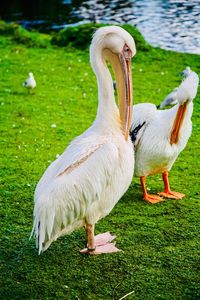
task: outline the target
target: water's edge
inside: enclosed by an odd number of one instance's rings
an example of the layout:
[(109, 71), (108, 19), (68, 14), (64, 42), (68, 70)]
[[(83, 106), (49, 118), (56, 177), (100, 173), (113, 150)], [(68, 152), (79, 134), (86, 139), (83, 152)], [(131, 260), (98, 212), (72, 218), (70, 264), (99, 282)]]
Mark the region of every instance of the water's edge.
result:
[[(0, 18), (10, 21), (16, 21), (27, 30), (35, 29), (42, 32), (56, 31), (71, 26), (75, 26), (91, 22), (99, 23), (114, 24), (120, 25), (128, 23), (136, 27), (141, 33), (147, 42), (152, 46), (174, 51), (189, 53), (200, 54), (200, 0), (167, 0), (131, 0), (127, 1), (115, 0), (101, 0), (77, 1), (76, 5), (74, 0), (58, 0), (53, 3), (49, 3), (50, 7), (46, 4), (41, 10), (41, 2), (38, 0), (34, 0), (31, 7), (30, 3), (23, 7), (23, 12), (21, 5), (18, 12), (10, 11), (6, 13), (0, 14)], [(0, 6), (3, 6), (5, 12), (6, 2), (3, 1)], [(16, 0), (16, 3), (20, 3), (22, 0)], [(34, 10), (38, 6), (40, 10)]]

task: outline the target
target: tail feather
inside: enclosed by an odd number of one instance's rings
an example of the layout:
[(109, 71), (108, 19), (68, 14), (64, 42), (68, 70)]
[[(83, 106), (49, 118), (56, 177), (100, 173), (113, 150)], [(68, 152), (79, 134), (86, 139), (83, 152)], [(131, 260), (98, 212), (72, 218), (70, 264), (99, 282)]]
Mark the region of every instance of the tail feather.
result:
[(62, 199), (61, 202), (55, 201), (55, 197), (47, 195), (43, 195), (35, 201), (34, 218), (34, 223), (30, 238), (34, 234), (36, 241), (36, 247), (38, 248), (39, 254), (47, 249), (51, 244), (54, 241), (59, 237), (65, 234), (69, 234), (76, 229), (84, 225), (84, 218), (82, 218), (82, 211), (78, 204), (74, 204), (72, 200), (67, 203), (62, 203)]

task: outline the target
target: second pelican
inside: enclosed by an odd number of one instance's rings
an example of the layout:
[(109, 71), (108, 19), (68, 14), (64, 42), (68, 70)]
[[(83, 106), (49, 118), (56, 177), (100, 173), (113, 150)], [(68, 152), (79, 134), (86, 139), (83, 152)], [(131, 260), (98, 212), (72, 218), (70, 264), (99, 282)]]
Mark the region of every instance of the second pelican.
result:
[(191, 134), (192, 128), (191, 118), (193, 110), (193, 100), (196, 96), (199, 82), (198, 76), (195, 72), (191, 71), (189, 75), (183, 80), (177, 90), (177, 98), (178, 104), (169, 109), (163, 110), (157, 110), (155, 104), (145, 103), (138, 104), (133, 106), (133, 114), (131, 130), (131, 136), (137, 128), (143, 127), (140, 130), (135, 142), (135, 175), (140, 177), (143, 192), (143, 196), (145, 200), (151, 203), (156, 203), (163, 200), (159, 196), (148, 194), (146, 187), (146, 176), (162, 173), (164, 184), (164, 192), (160, 192), (159, 195), (167, 198), (180, 199), (185, 196), (184, 194), (172, 191), (169, 184), (168, 174), (180, 152), (184, 149)]

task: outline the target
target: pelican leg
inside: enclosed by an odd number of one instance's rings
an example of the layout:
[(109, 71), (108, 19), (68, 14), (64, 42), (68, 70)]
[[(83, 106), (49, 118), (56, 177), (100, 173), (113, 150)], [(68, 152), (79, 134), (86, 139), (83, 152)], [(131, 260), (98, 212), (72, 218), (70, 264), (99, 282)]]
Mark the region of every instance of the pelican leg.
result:
[(86, 234), (87, 240), (87, 248), (84, 249), (80, 251), (80, 253), (85, 254), (97, 255), (98, 254), (112, 253), (120, 251), (122, 251), (115, 247), (115, 243), (110, 243), (114, 240), (116, 236), (113, 236), (108, 232), (101, 234), (96, 235), (98, 236), (94, 236), (94, 225), (86, 224), (85, 227)]
[(141, 184), (143, 193), (143, 199), (148, 202), (152, 204), (155, 204), (159, 202), (163, 201), (163, 198), (160, 197), (153, 194), (149, 194), (147, 193), (146, 184), (146, 178), (145, 176), (141, 176), (140, 179)]
[(89, 252), (91, 252), (95, 251), (96, 248), (94, 238), (94, 227), (96, 226), (92, 225), (86, 224), (85, 231), (86, 229), (87, 243), (87, 248)]
[(167, 198), (176, 199), (181, 199), (186, 195), (178, 192), (171, 191), (169, 181), (168, 175), (169, 173), (168, 171), (164, 171), (162, 174), (162, 176), (164, 184), (164, 192), (157, 193), (160, 195)]

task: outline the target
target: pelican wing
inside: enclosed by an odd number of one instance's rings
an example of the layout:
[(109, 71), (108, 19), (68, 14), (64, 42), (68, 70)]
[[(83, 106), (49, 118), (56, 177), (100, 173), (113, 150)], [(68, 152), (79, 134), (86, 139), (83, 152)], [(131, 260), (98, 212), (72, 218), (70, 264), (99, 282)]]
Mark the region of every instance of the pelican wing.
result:
[[(100, 202), (105, 195), (101, 193), (109, 186), (112, 185), (112, 179), (115, 174), (115, 169), (119, 164), (119, 153), (116, 144), (111, 141), (103, 142), (89, 147), (84, 153), (82, 148), (82, 153), (77, 160), (70, 164), (66, 160), (68, 154), (77, 150), (76, 143), (67, 148), (59, 160), (57, 160), (50, 165), (39, 182), (35, 196), (34, 222), (33, 231), (35, 233), (39, 248), (39, 252), (46, 250), (52, 242), (62, 235), (70, 232), (84, 224), (85, 220), (89, 215), (91, 219), (88, 221), (98, 220), (104, 212), (104, 207), (101, 208)], [(66, 165), (60, 165), (66, 161)], [(53, 169), (57, 169), (55, 173)]]
[(132, 137), (132, 133), (135, 131), (137, 131), (137, 136), (134, 137), (134, 145), (137, 145), (144, 132), (147, 127), (157, 116), (157, 109), (155, 105), (154, 104), (146, 103), (140, 103), (142, 104), (137, 104), (133, 106), (132, 121), (131, 127), (130, 130), (130, 134)]
[(35, 200), (37, 199), (37, 195), (41, 194), (44, 190), (48, 189), (48, 187), (56, 177), (61, 175), (65, 173), (67, 174), (90, 157), (97, 149), (106, 142), (106, 139), (104, 138), (99, 139), (98, 136), (89, 136), (81, 135), (72, 141), (68, 147), (65, 150), (62, 155), (61, 155), (53, 162), (51, 164), (46, 170), (39, 182), (36, 188), (35, 193)]

